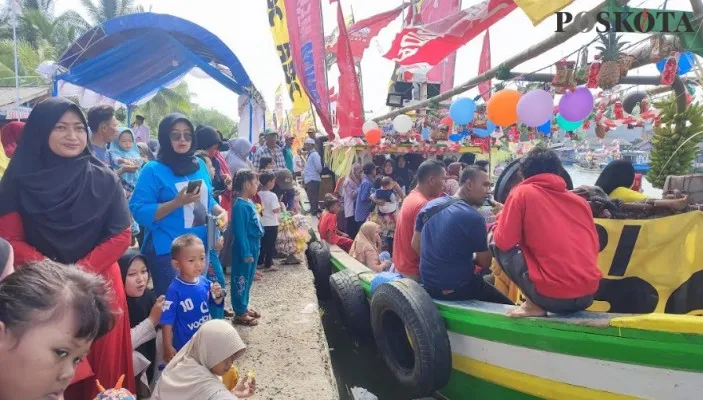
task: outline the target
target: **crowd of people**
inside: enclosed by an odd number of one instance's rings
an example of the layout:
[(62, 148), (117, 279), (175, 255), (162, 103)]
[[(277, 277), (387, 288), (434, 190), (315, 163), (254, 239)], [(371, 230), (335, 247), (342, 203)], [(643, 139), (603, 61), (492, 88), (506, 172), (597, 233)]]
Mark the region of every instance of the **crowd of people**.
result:
[[(16, 122), (3, 129), (3, 142), (13, 136), (9, 149), (10, 161), (0, 183), (0, 358), (7, 365), (20, 362), (22, 367), (0, 377), (0, 399), (54, 398), (95, 399), (101, 386), (110, 387), (118, 382), (137, 398), (207, 400), (243, 398), (253, 395), (256, 385), (253, 374), (243, 374), (234, 387), (225, 387), (218, 377), (224, 375), (246, 348), (232, 324), (255, 326), (263, 315), (249, 306), (252, 283), (261, 277), (257, 269), (273, 270), (279, 214), (297, 203), (293, 182), (297, 159), (293, 156), (291, 137), (280, 143), (275, 132), (264, 132), (265, 142), (256, 148), (243, 137), (225, 142), (217, 129), (207, 126), (195, 127), (184, 114), (169, 114), (158, 125), (157, 140), (151, 139), (143, 117), (139, 116), (131, 128), (120, 127), (112, 106), (96, 106), (85, 115), (77, 105), (64, 98), (53, 98), (36, 105), (26, 123)], [(225, 268), (231, 268), (230, 293), (226, 291)], [(40, 382), (18, 378), (19, 374), (39, 376)], [(225, 310), (225, 298), (229, 297), (233, 311)]]

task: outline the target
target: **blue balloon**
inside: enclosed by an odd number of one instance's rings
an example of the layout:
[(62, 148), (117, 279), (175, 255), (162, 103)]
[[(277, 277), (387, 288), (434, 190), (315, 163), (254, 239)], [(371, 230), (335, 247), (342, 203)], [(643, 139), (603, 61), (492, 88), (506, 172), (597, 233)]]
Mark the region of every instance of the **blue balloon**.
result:
[(424, 127), (421, 132), (422, 138), (425, 140), (430, 140), (431, 138), (431, 131), (429, 127)]
[[(691, 71), (695, 62), (695, 56), (690, 52), (685, 52), (680, 54), (680, 57), (678, 63), (678, 75), (683, 75)], [(667, 58), (663, 58), (663, 59), (657, 62), (656, 65), (657, 68), (660, 73), (664, 70)]]
[(474, 119), (474, 114), (476, 106), (473, 100), (469, 98), (459, 98), (451, 104), (449, 114), (454, 123), (460, 125), (468, 124), (470, 122)]
[(449, 140), (453, 142), (458, 142), (460, 141), (465, 137), (459, 133), (454, 133), (449, 136)]
[(538, 131), (546, 135), (552, 134), (551, 133), (551, 120), (550, 120), (538, 127)]
[(478, 137), (483, 138), (487, 137), (494, 132), (497, 127), (492, 121), (488, 120), (486, 125), (486, 129), (476, 128), (474, 128), (473, 133), (477, 135)]

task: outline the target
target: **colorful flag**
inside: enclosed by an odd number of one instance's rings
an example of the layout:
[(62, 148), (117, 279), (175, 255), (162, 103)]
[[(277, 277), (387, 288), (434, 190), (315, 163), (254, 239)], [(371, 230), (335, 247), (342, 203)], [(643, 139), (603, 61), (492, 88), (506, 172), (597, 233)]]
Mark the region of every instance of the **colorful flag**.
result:
[(282, 0), (268, 0), (268, 19), (276, 48), (283, 70), (288, 91), (287, 92), (292, 104), (292, 114), (295, 116), (300, 115), (310, 110), (310, 102), (304, 90), (294, 67), (291, 55), (289, 35), (287, 27), (286, 10)]
[(548, 17), (564, 8), (572, 3), (575, 0), (513, 0), (528, 17), (535, 26)]
[[(429, 1), (423, 1), (419, 6), (419, 12), (422, 24), (429, 24), (443, 19), (456, 14), (460, 11), (460, 4), (461, 0), (431, 0)], [(456, 61), (456, 52), (452, 52), (437, 65), (427, 72), (426, 78), (428, 82), (441, 82), (440, 91), (444, 92), (454, 87), (454, 81)]]
[(486, 0), (456, 14), (430, 24), (404, 28), (395, 38), (390, 49), (385, 57), (403, 66), (430, 67), (436, 65), (449, 55), (517, 8), (516, 4), (511, 0)]
[[(487, 29), (484, 37), (482, 49), (479, 60), (478, 75), (483, 74), (491, 68), (491, 56), (490, 41), (489, 30)], [(478, 88), (481, 95), (486, 102), (491, 97), (491, 81), (490, 79), (478, 84)]]
[(339, 96), (337, 100), (336, 116), (339, 127), (338, 133), (340, 138), (362, 135), (362, 128), (364, 117), (360, 91), (350, 40), (346, 28), (340, 0), (329, 0), (332, 2), (337, 1), (337, 19), (339, 31), (339, 38), (337, 46), (337, 63), (339, 70), (339, 92), (344, 94), (344, 96)]
[[(283, 0), (288, 17), (287, 25), (290, 42), (289, 52), (292, 58), (295, 72), (300, 80), (305, 91), (316, 110), (325, 131), (329, 136), (333, 135), (328, 94), (328, 88), (326, 76), (324, 38), (322, 21), (321, 0)], [(277, 4), (282, 1), (277, 0)]]
[[(352, 24), (347, 30), (352, 53), (356, 63), (360, 62), (363, 56), (364, 51), (368, 48), (372, 39), (385, 27), (399, 16), (402, 11), (409, 4), (404, 4), (396, 8), (370, 17)], [(331, 35), (327, 41), (326, 48), (328, 56), (328, 66), (336, 62), (336, 58), (339, 29), (335, 28), (335, 34)]]

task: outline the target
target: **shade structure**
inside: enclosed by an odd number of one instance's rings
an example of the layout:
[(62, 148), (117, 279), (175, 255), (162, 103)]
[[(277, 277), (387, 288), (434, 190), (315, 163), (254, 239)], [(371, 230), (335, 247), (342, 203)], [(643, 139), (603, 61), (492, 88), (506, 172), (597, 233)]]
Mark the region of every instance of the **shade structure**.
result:
[(84, 88), (127, 105), (137, 104), (140, 100), (152, 96), (162, 88), (182, 79), (192, 69), (197, 67), (227, 88), (238, 94), (252, 95), (256, 91), (248, 75), (236, 56), (218, 37), (200, 26), (182, 18), (164, 14), (148, 13), (137, 13), (111, 19), (85, 33), (63, 54), (58, 63), (63, 70), (55, 76), (55, 82), (64, 81)]

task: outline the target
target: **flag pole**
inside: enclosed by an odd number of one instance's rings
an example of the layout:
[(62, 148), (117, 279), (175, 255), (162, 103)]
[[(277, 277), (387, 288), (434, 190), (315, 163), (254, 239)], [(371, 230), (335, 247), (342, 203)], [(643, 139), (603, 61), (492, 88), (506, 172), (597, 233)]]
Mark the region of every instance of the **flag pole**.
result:
[(19, 5), (16, 0), (11, 0), (16, 4), (11, 5), (11, 9), (13, 21), (12, 23), (13, 31), (13, 41), (14, 61), (16, 92), (16, 107), (17, 119), (20, 120), (20, 115), (19, 111), (20, 107), (20, 87), (19, 70), (18, 47), (17, 39), (18, 9)]
[[(364, 96), (363, 79), (362, 75), (361, 62), (356, 63), (355, 61), (355, 67), (357, 68), (357, 72), (359, 84), (362, 106), (362, 112), (365, 120), (365, 111), (363, 107), (364, 101)], [(354, 12), (353, 9), (353, 5), (350, 5), (351, 9), (351, 20), (352, 26), (355, 22)]]

